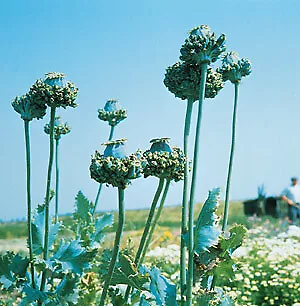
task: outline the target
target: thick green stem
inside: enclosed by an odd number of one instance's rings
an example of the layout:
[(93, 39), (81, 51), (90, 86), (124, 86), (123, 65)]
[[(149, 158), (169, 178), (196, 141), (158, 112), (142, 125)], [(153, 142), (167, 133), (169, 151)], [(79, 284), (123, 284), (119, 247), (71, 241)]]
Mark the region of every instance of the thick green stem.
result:
[(55, 161), (56, 173), (55, 180), (56, 178), (55, 193), (55, 223), (59, 222), (58, 221), (58, 211), (59, 193), (59, 170), (58, 157), (59, 143), (59, 139), (56, 139), (55, 150)]
[(183, 236), (187, 233), (188, 229), (188, 201), (189, 179), (189, 168), (188, 147), (189, 139), (191, 123), (191, 119), (193, 106), (193, 101), (188, 99), (187, 104), (185, 121), (184, 132), (184, 153), (186, 157), (186, 161), (184, 167), (184, 173), (183, 192), (182, 209), (181, 232), (180, 258), (180, 282), (181, 298), (182, 304), (185, 300), (186, 280), (186, 243)]
[(114, 131), (115, 126), (111, 126), (110, 132), (109, 136), (108, 141), (111, 141), (113, 139)]
[(32, 245), (32, 226), (31, 222), (32, 217), (31, 213), (32, 209), (31, 204), (31, 168), (30, 147), (30, 138), (29, 125), (29, 121), (25, 120), (24, 121), (25, 140), (26, 150), (26, 163), (27, 175), (26, 179), (27, 183), (27, 220), (28, 242), (29, 254), (30, 266), (30, 270), (31, 276), (32, 286), (34, 289), (36, 288), (34, 274), (33, 254)]
[[(99, 184), (98, 191), (96, 197), (94, 206), (92, 211), (92, 215), (94, 215), (96, 210), (96, 209), (99, 199), (101, 193), (102, 187), (103, 184)], [(111, 141), (113, 137), (114, 133), (114, 130), (115, 126), (111, 126), (110, 132), (109, 136), (108, 141)]]
[(157, 211), (153, 221), (147, 238), (145, 244), (139, 263), (140, 266), (143, 263), (146, 253), (148, 249), (155, 229), (159, 219), (164, 206), (165, 201), (169, 190), (171, 180), (167, 180), (163, 193), (158, 210)]
[(236, 131), (236, 122), (237, 110), (238, 96), (239, 82), (235, 83), (234, 84), (235, 88), (234, 105), (233, 111), (232, 128), (232, 133), (231, 148), (229, 162), (227, 179), (226, 188), (225, 198), (224, 215), (222, 229), (222, 231), (225, 231), (227, 224), (228, 220), (229, 202), (229, 194), (230, 190), (231, 178), (233, 162), (235, 145)]
[[(148, 217), (145, 226), (140, 243), (135, 257), (135, 263), (138, 267), (139, 266), (141, 255), (143, 250), (145, 246), (146, 239), (152, 222), (156, 207), (157, 204), (160, 196), (163, 189), (164, 183), (164, 179), (160, 177), (158, 186), (153, 199)], [(132, 287), (128, 286), (125, 293), (125, 301), (127, 302), (131, 289), (131, 288)]]
[(100, 302), (99, 306), (104, 306), (107, 294), (107, 293), (116, 263), (120, 248), (120, 243), (122, 235), (125, 219), (124, 198), (124, 189), (118, 187), (119, 212), (118, 215), (118, 227), (116, 233), (113, 251), (112, 252), (112, 256), (104, 285), (102, 293)]
[[(50, 122), (50, 145), (49, 160), (47, 178), (46, 194), (45, 199), (45, 223), (44, 242), (43, 259), (46, 260), (48, 259), (49, 239), (49, 213), (50, 193), (51, 179), (53, 162), (54, 152), (54, 129), (55, 111), (55, 107), (51, 107)], [(46, 283), (47, 275), (46, 269), (42, 275), (40, 290), (44, 291)]]
[(193, 162), (193, 170), (192, 175), (190, 195), (189, 204), (189, 212), (188, 227), (189, 231), (188, 244), (188, 267), (187, 290), (187, 306), (192, 306), (192, 295), (194, 272), (194, 218), (194, 206), (196, 183), (196, 179), (198, 172), (198, 166), (199, 144), (201, 127), (202, 113), (202, 109), (203, 103), (205, 96), (205, 88), (207, 73), (208, 63), (203, 63), (200, 65), (201, 73), (201, 78), (199, 92), (198, 119), (197, 120), (196, 131), (194, 151)]

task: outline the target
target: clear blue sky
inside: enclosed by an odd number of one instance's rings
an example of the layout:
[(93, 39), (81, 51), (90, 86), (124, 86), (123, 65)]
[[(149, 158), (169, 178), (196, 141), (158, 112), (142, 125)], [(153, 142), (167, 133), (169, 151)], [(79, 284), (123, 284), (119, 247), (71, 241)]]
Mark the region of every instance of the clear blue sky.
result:
[[(241, 83), (239, 106), (236, 153), (233, 171), (231, 199), (255, 198), (257, 186), (261, 183), (265, 184), (268, 195), (280, 193), (292, 175), (299, 175), (300, 129), (299, 123), (300, 111), (299, 95), (300, 73), (299, 53), (300, 1), (257, 0), (165, 1), (152, 0), (146, 1), (130, 0), (126, 1), (72, 0), (28, 1), (3, 1), (0, 12), (1, 66), (0, 82), (1, 96), (0, 111), (1, 151), (0, 155), (1, 177), (1, 190), (0, 219), (22, 218), (26, 215), (25, 164), (23, 122), (13, 110), (10, 103), (15, 96), (25, 93), (34, 81), (50, 71), (64, 72), (79, 87), (78, 108), (58, 111), (59, 115), (72, 126), (72, 132), (61, 140), (61, 212), (72, 212), (76, 191), (81, 190), (93, 201), (98, 187), (89, 177), (90, 156), (108, 137), (109, 127), (97, 119), (97, 109), (102, 107), (107, 99), (116, 97), (128, 112), (128, 119), (119, 125), (116, 131), (116, 137), (128, 137), (128, 151), (148, 148), (150, 139), (162, 136), (171, 137), (174, 145), (182, 146), (183, 124), (186, 104), (169, 93), (163, 84), (165, 68), (178, 60), (180, 47), (192, 27), (207, 23), (216, 34), (226, 33), (228, 50), (236, 50), (241, 57), (247, 57), (252, 61), (253, 73)], [(224, 191), (230, 144), (233, 91), (231, 84), (227, 84), (216, 99), (205, 101), (201, 147), (201, 157), (196, 199), (200, 201), (204, 200), (209, 189), (219, 185)], [(43, 126), (48, 120), (48, 116), (42, 121), (32, 123), (33, 199), (34, 204), (42, 202), (45, 191), (48, 156), (48, 140), (43, 131)], [(135, 180), (126, 193), (126, 208), (149, 207), (157, 182), (156, 178)], [(99, 207), (104, 210), (116, 209), (117, 205), (117, 192), (112, 188), (104, 188)], [(167, 201), (168, 205), (180, 203), (182, 184), (178, 183), (172, 185)]]

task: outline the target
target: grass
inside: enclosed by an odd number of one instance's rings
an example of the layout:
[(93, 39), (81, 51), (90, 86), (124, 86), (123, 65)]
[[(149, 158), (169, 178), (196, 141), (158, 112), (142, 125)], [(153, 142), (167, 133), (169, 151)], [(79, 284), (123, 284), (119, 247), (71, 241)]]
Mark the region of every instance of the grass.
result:
[[(6, 239), (25, 238), (27, 234), (27, 229), (25, 221), (20, 221), (18, 222), (8, 222), (0, 224), (0, 239)], [(125, 231), (138, 231), (144, 228), (147, 217), (149, 212), (146, 208), (145, 210), (126, 210), (126, 218)], [(180, 228), (181, 210), (181, 206), (175, 206), (171, 207), (165, 207), (160, 220), (159, 225), (163, 227), (167, 227), (171, 229)], [(245, 224), (247, 227), (247, 218), (243, 212), (243, 206), (242, 202), (231, 202), (230, 207), (229, 220), (229, 224), (238, 223)], [(66, 226), (71, 224), (72, 220), (71, 216), (62, 216), (61, 218)], [(203, 204), (197, 204), (195, 207), (195, 219), (198, 215)], [(218, 213), (221, 216), (223, 213), (224, 203), (221, 203)], [(114, 226), (108, 229), (109, 232), (114, 232), (116, 228), (116, 222)], [(115, 220), (117, 220), (117, 212), (114, 212)]]

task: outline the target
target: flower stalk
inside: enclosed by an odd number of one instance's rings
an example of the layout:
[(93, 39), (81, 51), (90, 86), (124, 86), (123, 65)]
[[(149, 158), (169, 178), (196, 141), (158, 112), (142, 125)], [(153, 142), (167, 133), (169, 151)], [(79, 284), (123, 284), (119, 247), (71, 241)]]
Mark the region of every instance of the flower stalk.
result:
[(115, 238), (114, 245), (112, 253), (112, 257), (110, 263), (107, 276), (104, 285), (99, 305), (104, 306), (107, 294), (107, 293), (116, 263), (118, 257), (122, 235), (125, 219), (124, 198), (124, 189), (119, 187), (118, 190), (119, 214), (118, 212), (118, 225)]
[(160, 177), (158, 186), (153, 199), (148, 217), (145, 226), (141, 240), (135, 257), (135, 263), (138, 267), (139, 266), (141, 261), (141, 256), (146, 244), (146, 240), (152, 223), (155, 212), (156, 207), (163, 189), (165, 181), (165, 179), (161, 178)]
[(153, 221), (148, 235), (146, 240), (144, 248), (142, 252), (141, 259), (140, 257), (139, 265), (143, 264), (144, 259), (147, 251), (149, 247), (153, 234), (157, 224), (162, 212), (164, 205), (169, 189), (171, 181), (172, 180), (167, 180), (165, 185), (161, 200), (155, 216)]
[(185, 122), (184, 131), (184, 155), (186, 156), (186, 160), (184, 166), (184, 173), (183, 192), (182, 209), (181, 232), (180, 256), (180, 280), (181, 296), (181, 300), (184, 301), (185, 299), (184, 294), (185, 296), (186, 282), (186, 250), (187, 252), (186, 243), (184, 237), (188, 230), (188, 201), (189, 179), (189, 172), (188, 151), (189, 137), (190, 133), (191, 123), (191, 119), (194, 101), (189, 99), (187, 102)]
[(224, 212), (223, 222), (222, 227), (222, 231), (225, 231), (228, 222), (229, 202), (229, 197), (231, 181), (233, 162), (235, 148), (236, 136), (236, 128), (237, 108), (238, 102), (239, 86), (240, 82), (235, 82), (234, 85), (234, 106), (233, 110), (232, 129), (232, 134), (231, 145), (230, 156), (229, 161), (227, 178), (226, 185), (225, 201)]
[[(92, 215), (94, 215), (96, 211), (97, 204), (98, 204), (102, 188), (103, 183), (100, 183), (98, 189), (96, 197), (94, 206), (92, 211)], [(109, 136), (108, 141), (111, 141), (113, 139), (114, 131), (115, 126), (113, 124), (111, 127)]]
[(204, 62), (200, 65), (201, 73), (201, 78), (199, 92), (198, 113), (196, 129), (195, 143), (194, 147), (193, 164), (191, 185), (189, 203), (188, 227), (189, 231), (188, 240), (188, 265), (187, 288), (187, 295), (186, 293), (187, 301), (187, 305), (190, 306), (192, 305), (192, 293), (194, 273), (194, 203), (195, 199), (196, 179), (198, 171), (199, 142), (200, 138), (201, 127), (202, 115), (202, 109), (203, 103), (205, 96), (205, 88), (208, 65), (208, 62)]
[(55, 181), (56, 179), (55, 186), (55, 223), (59, 222), (58, 221), (58, 212), (59, 194), (59, 163), (58, 159), (59, 145), (59, 139), (56, 139), (55, 142)]
[(36, 286), (35, 284), (34, 269), (33, 259), (32, 238), (32, 226), (31, 222), (32, 218), (31, 210), (32, 212), (31, 199), (31, 167), (30, 146), (30, 139), (29, 120), (24, 120), (25, 141), (26, 149), (26, 168), (27, 174), (26, 178), (27, 184), (27, 219), (28, 241), (29, 254), (30, 266), (30, 270), (31, 276), (32, 286), (35, 290)]
[[(45, 205), (45, 223), (44, 242), (43, 259), (46, 260), (48, 259), (49, 237), (49, 210), (50, 196), (51, 178), (54, 155), (54, 124), (56, 107), (52, 105), (51, 109), (50, 118), (50, 128), (49, 155), (49, 161), (48, 165), (47, 182), (46, 188)], [(43, 291), (45, 290), (46, 280), (47, 276), (47, 272), (45, 270), (42, 275), (40, 290)]]

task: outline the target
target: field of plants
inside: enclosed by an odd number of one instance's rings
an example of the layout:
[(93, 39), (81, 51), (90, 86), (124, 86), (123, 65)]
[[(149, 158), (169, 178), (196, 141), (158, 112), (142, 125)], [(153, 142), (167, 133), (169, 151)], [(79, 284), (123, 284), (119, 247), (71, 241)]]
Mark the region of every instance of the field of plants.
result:
[[(56, 114), (59, 108), (77, 108), (78, 87), (67, 79), (64, 73), (50, 72), (34, 83), (24, 95), (13, 98), (12, 107), (20, 116), (24, 124), (26, 167), (27, 215), (26, 222), (0, 225), (1, 246), (0, 273), (1, 303), (5, 305), (23, 305), (52, 306), (59, 305), (168, 306), (217, 305), (221, 306), (240, 305), (297, 305), (299, 301), (299, 255), (299, 227), (289, 224), (287, 220), (260, 219), (256, 217), (246, 218), (243, 214), (241, 203), (229, 203), (231, 182), (235, 151), (238, 101), (241, 81), (251, 74), (251, 64), (247, 58), (240, 58), (236, 52), (226, 50), (226, 34), (216, 35), (206, 24), (191, 29), (181, 47), (179, 61), (166, 68), (163, 84), (176, 97), (186, 102), (183, 136), (183, 149), (172, 145), (169, 137), (152, 138), (148, 148), (128, 154), (126, 146), (126, 138), (115, 138), (115, 127), (127, 119), (127, 112), (116, 99), (109, 99), (98, 112), (98, 118), (109, 125), (108, 138), (103, 140), (103, 150), (99, 148), (92, 156), (89, 169), (91, 179), (98, 183), (98, 192), (92, 201), (79, 191), (75, 199), (74, 212), (68, 216), (60, 216), (60, 171), (64, 167), (59, 158), (60, 143), (72, 129)], [(214, 188), (208, 191), (206, 201), (200, 205), (196, 205), (195, 194), (200, 168), (199, 152), (206, 147), (201, 145), (201, 127), (204, 101), (217, 97), (226, 83), (233, 89), (233, 106), (231, 138), (225, 194), (225, 201), (221, 203), (221, 188)], [(44, 124), (44, 131), (49, 137), (49, 152), (44, 203), (36, 206), (32, 201), (31, 171), (32, 167), (30, 130), (32, 121), (43, 118), (50, 111), (50, 121)], [(157, 185), (149, 209), (141, 211), (125, 211), (126, 191), (135, 180), (149, 177), (157, 178)], [(115, 187), (118, 212), (97, 214), (104, 185)], [(183, 181), (182, 199), (179, 207), (164, 207), (172, 183)], [(197, 106), (197, 121), (193, 128), (191, 117)], [(190, 139), (191, 129), (195, 129), (195, 139)], [(54, 207), (54, 216), (49, 213)]]

